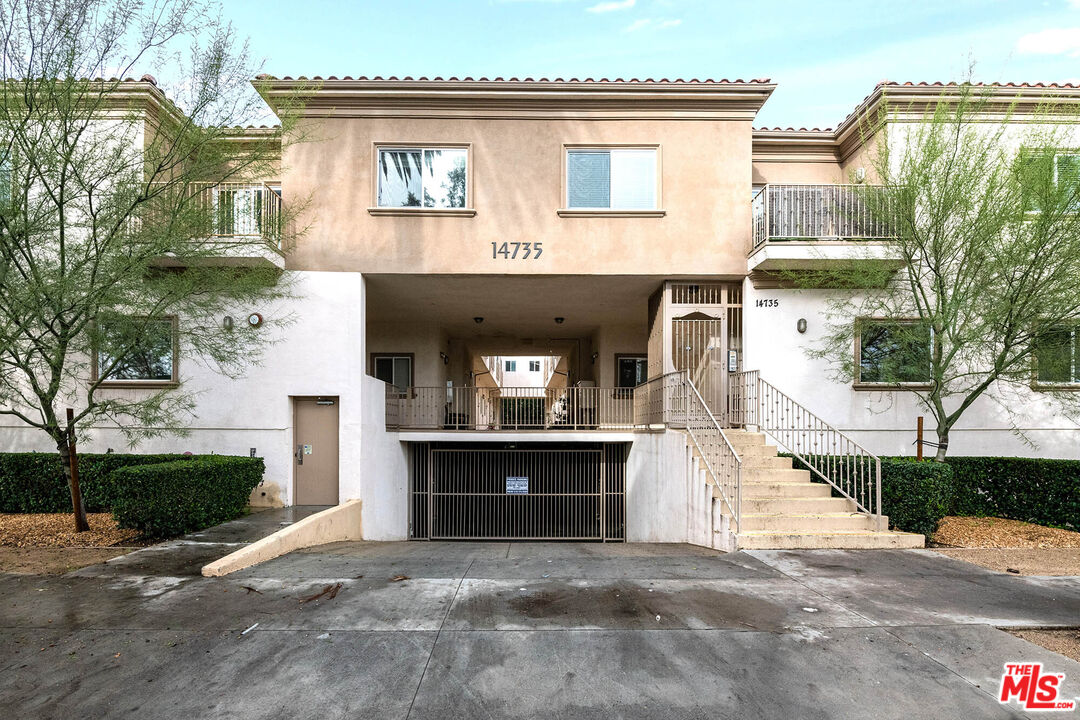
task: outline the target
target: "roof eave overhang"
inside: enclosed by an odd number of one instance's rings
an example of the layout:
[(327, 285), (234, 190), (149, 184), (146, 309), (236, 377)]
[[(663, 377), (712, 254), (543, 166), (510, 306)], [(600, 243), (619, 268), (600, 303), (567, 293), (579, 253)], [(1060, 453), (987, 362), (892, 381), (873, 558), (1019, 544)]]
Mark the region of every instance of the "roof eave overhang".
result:
[(294, 100), (299, 101), (304, 115), (314, 117), (396, 117), (585, 118), (610, 119), (634, 118), (719, 119), (752, 120), (776, 86), (770, 83), (648, 82), (432, 81), (300, 80), (256, 80), (253, 84), (273, 109)]

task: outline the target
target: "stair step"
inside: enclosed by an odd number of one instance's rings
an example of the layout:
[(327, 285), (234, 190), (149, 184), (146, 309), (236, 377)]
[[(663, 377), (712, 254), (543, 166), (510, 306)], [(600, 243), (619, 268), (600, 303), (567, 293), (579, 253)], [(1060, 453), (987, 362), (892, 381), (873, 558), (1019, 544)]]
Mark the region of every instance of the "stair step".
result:
[(793, 469), (792, 458), (775, 456), (740, 455), (743, 469)]
[[(870, 532), (878, 529), (877, 518), (862, 513), (767, 514), (747, 514), (743, 513), (739, 530), (744, 532), (755, 531), (766, 531), (783, 534), (806, 532), (852, 531), (860, 530)], [(883, 519), (883, 527), (887, 527), (887, 519)]]
[(785, 469), (765, 468), (748, 468), (744, 466), (742, 472), (742, 479), (744, 483), (751, 482), (810, 482), (810, 471), (790, 468)]
[(810, 497), (831, 497), (831, 487), (822, 483), (807, 482), (744, 482), (742, 486), (743, 492), (743, 498), (757, 497), (772, 498), (783, 497), (787, 498)]
[(851, 531), (793, 532), (748, 531), (737, 533), (738, 549), (803, 549), (826, 548), (851, 549), (916, 548), (923, 548), (926, 540), (922, 535), (889, 531), (883, 532)]
[(777, 457), (778, 449), (776, 445), (759, 445), (741, 446), (732, 442), (734, 450), (744, 462), (751, 458), (773, 458)]
[(756, 432), (749, 432), (741, 430), (725, 430), (724, 434), (733, 445), (740, 445), (745, 446), (766, 444), (766, 437), (764, 433)]
[(840, 512), (847, 512), (852, 513), (856, 511), (855, 503), (847, 498), (830, 497), (826, 496), (816, 497), (755, 497), (743, 496), (741, 503), (741, 512), (753, 514), (768, 514), (789, 513), (796, 514)]

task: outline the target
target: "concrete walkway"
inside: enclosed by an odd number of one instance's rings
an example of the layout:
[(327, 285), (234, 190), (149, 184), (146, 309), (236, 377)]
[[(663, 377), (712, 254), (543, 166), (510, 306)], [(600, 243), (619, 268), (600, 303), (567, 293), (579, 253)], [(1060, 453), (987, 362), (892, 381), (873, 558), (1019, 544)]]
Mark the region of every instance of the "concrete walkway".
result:
[(1080, 577), (1021, 577), (996, 573), (927, 551), (757, 551), (724, 555), (691, 546), (474, 543), (345, 543), (301, 551), (220, 579), (199, 577), (201, 563), (308, 511), (260, 513), (201, 535), (134, 553), (63, 577), (0, 576), (0, 701), (19, 717), (386, 718), (566, 717), (692, 718), (860, 718), (1025, 717), (1016, 706), (1001, 706), (995, 696), (1005, 661), (1040, 660), (1049, 671), (1066, 673), (1064, 697), (1080, 696), (1080, 665), (1006, 634), (993, 626), (1038, 627), (1080, 625)]

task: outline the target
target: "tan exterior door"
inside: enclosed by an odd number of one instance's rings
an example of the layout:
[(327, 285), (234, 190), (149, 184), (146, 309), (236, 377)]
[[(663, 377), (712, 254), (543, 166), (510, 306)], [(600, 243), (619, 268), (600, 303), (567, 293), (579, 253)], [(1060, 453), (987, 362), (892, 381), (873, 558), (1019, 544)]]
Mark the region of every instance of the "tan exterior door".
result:
[(339, 442), (338, 437), (339, 405), (337, 397), (310, 397), (306, 398), (294, 398), (294, 434), (293, 445), (295, 489), (295, 505), (338, 505)]

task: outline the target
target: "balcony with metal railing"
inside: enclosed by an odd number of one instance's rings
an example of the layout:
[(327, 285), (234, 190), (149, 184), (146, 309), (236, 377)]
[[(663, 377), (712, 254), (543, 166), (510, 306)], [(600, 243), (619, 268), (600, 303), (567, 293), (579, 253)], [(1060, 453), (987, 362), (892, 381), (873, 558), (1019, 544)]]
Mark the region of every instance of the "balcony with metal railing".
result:
[(767, 184), (752, 198), (753, 247), (749, 257), (748, 271), (773, 271), (826, 268), (838, 262), (866, 260), (896, 264), (898, 257), (896, 253), (885, 241), (893, 237), (893, 229), (869, 206), (867, 194), (874, 191), (876, 186), (832, 184)]
[[(193, 210), (210, 227), (205, 237), (199, 237), (200, 255), (208, 256), (201, 261), (223, 265), (248, 266), (271, 265), (284, 268), (284, 251), (283, 240), (284, 218), (282, 197), (279, 189), (263, 183), (226, 182), (222, 183), (197, 182), (164, 187), (165, 193), (171, 196), (165, 206), (183, 206)], [(165, 257), (161, 265), (179, 265), (186, 264), (179, 258)]]

